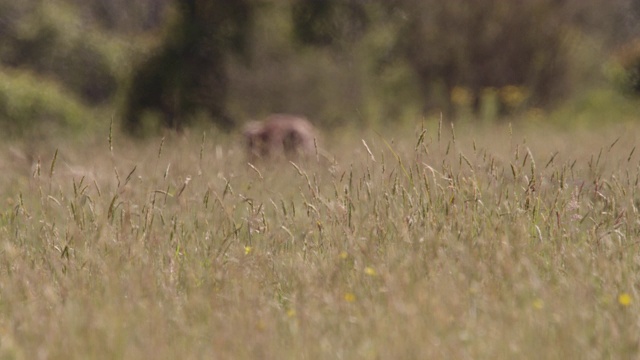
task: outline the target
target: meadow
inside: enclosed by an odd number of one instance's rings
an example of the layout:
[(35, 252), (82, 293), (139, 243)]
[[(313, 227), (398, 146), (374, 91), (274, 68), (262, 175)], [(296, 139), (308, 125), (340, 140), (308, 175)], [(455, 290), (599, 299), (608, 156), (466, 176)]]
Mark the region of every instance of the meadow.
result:
[(0, 153), (0, 240), (0, 359), (326, 359), (571, 359), (636, 358), (640, 350), (640, 232), (639, 209), (640, 151), (636, 149), (640, 125), (633, 123), (568, 130), (539, 124), (479, 126), (433, 122), (381, 133), (348, 131), (325, 134), (318, 153), (311, 160), (248, 163), (237, 137), (196, 131), (137, 142), (108, 130), (90, 139), (6, 142)]

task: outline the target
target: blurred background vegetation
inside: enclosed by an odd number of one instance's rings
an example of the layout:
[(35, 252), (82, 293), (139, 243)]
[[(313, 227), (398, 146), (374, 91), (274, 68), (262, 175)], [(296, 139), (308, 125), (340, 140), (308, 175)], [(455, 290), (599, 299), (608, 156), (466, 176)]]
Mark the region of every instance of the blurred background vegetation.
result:
[(5, 136), (45, 135), (55, 130), (74, 131), (98, 128), (113, 121), (131, 134), (148, 135), (167, 127), (179, 130), (191, 125), (212, 124), (224, 130), (273, 112), (304, 113), (321, 127), (385, 127), (443, 116), (451, 120), (484, 122), (548, 120), (565, 124), (634, 120), (637, 116), (637, 100), (640, 90), (640, 2), (633, 0), (489, 0), (474, 2), (463, 0), (286, 0), (276, 1), (244, 0), (0, 0), (0, 122)]

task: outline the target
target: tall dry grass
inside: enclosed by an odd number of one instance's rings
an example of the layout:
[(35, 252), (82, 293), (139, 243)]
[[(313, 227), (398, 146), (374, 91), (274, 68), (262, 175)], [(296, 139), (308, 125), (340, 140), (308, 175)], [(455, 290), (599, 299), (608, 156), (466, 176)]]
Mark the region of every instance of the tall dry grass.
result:
[(311, 358), (548, 358), (632, 358), (637, 356), (640, 334), (638, 182), (640, 174), (640, 155), (635, 148), (640, 129), (637, 125), (568, 132), (546, 129), (498, 127), (487, 129), (431, 124), (427, 128), (391, 134), (345, 134), (328, 137), (324, 148), (331, 155), (307, 162), (247, 165), (240, 147), (227, 138), (194, 134), (133, 144), (113, 133), (81, 144), (55, 139), (26, 155), (25, 144), (5, 145), (0, 159), (2, 212), (0, 218), (0, 357), (9, 359), (128, 358)]

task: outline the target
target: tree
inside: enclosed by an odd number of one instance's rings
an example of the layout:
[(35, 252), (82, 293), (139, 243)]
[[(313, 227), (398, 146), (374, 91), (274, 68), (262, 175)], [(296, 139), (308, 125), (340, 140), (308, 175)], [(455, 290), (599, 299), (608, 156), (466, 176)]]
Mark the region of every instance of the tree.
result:
[(182, 129), (194, 114), (200, 111), (206, 112), (212, 121), (224, 128), (229, 128), (234, 124), (225, 111), (228, 82), (225, 64), (230, 54), (243, 54), (252, 22), (253, 5), (251, 0), (177, 0), (178, 15), (168, 35), (159, 49), (137, 67), (134, 72), (128, 94), (124, 117), (125, 128), (132, 133), (139, 133), (143, 130), (142, 117), (147, 112), (154, 112), (160, 115), (164, 126), (178, 130)]
[(303, 43), (320, 46), (330, 45), (341, 42), (343, 40), (353, 41), (364, 31), (367, 26), (369, 21), (366, 11), (366, 7), (361, 1), (347, 0), (295, 0), (292, 9), (292, 20), (296, 37)]
[(524, 88), (532, 101), (547, 103), (563, 90), (567, 81), (566, 32), (571, 24), (571, 19), (566, 10), (567, 4), (554, 0), (529, 0), (512, 2), (499, 0), (472, 2), (465, 0), (376, 0), (370, 1), (346, 0), (296, 0), (294, 15), (295, 33), (301, 42), (314, 46), (332, 46), (347, 35), (354, 39), (376, 24), (369, 15), (380, 9), (389, 17), (398, 18), (394, 44), (385, 59), (380, 59), (380, 63), (402, 61), (412, 69), (422, 90), (425, 107), (450, 108), (450, 94), (457, 87), (466, 89), (477, 104), (479, 95), (484, 89), (514, 86)]

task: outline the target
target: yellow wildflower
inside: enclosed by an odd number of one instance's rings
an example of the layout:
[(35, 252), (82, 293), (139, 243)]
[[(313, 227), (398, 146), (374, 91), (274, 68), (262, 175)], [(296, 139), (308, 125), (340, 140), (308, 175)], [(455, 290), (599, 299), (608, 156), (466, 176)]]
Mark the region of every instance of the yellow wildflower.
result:
[(541, 299), (538, 298), (534, 300), (532, 304), (535, 309), (540, 310), (544, 308), (544, 301)]
[(526, 88), (518, 86), (509, 85), (504, 87), (500, 89), (500, 96), (504, 104), (509, 107), (514, 108), (518, 106), (524, 102), (528, 96)]
[(618, 297), (618, 303), (624, 306), (629, 306), (632, 302), (632, 297), (627, 293), (621, 293)]
[(451, 102), (457, 106), (470, 106), (473, 100), (472, 92), (466, 87), (457, 86), (452, 89), (451, 94)]
[(365, 267), (364, 271), (365, 273), (366, 274), (370, 276), (376, 276), (377, 274), (375, 270), (371, 267)]
[(349, 292), (347, 292), (346, 294), (345, 292), (344, 299), (345, 301), (350, 303), (355, 301), (356, 299), (355, 295), (353, 293)]
[(250, 246), (246, 246), (244, 247), (245, 255), (247, 255), (252, 251), (252, 247)]

